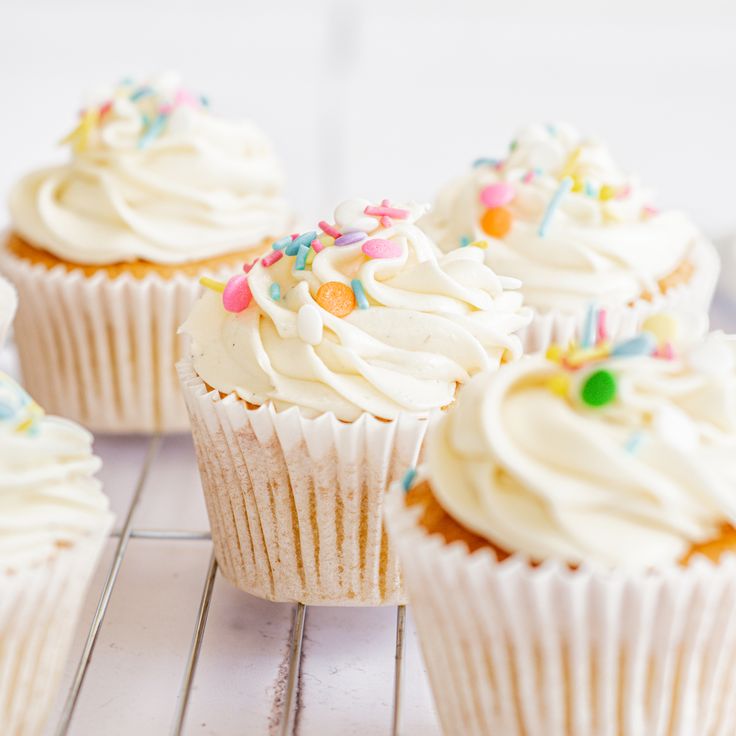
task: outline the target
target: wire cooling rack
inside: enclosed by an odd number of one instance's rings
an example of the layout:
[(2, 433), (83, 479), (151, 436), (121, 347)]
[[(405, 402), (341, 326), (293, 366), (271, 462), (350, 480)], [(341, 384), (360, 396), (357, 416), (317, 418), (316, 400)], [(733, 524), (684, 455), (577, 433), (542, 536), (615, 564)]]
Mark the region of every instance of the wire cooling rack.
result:
[[(208, 734), (263, 733), (272, 736), (319, 734), (439, 734), (413, 628), (404, 606), (378, 609), (322, 608), (263, 602), (233, 589), (219, 574), (206, 521), (190, 438), (155, 436), (151, 438), (98, 438), (95, 450), (103, 457), (103, 479), (119, 521), (91, 590), (62, 693), (49, 733), (55, 736), (86, 736), (90, 734)], [(156, 588), (167, 589), (172, 578), (155, 570), (162, 561), (177, 571), (173, 576), (188, 596), (188, 606), (181, 605), (173, 587), (152, 614), (146, 600), (151, 595), (150, 580)], [(222, 616), (214, 622), (210, 613), (217, 592), (230, 603), (226, 619), (248, 614), (251, 625), (223, 633)], [(261, 644), (248, 651), (249, 631), (269, 629), (276, 617), (279, 628), (265, 657)], [(218, 673), (230, 647), (242, 647), (242, 658)], [(143, 568), (128, 558), (132, 545), (145, 545)], [(194, 571), (180, 551), (185, 549), (208, 563)], [(225, 643), (207, 656), (209, 637), (224, 637)], [(137, 684), (138, 673), (158, 672), (154, 679)], [(150, 636), (149, 628), (169, 615), (173, 618)], [(137, 631), (149, 637), (138, 653), (135, 638)], [(212, 718), (224, 703), (230, 719)], [(194, 521), (202, 531), (185, 528), (182, 523)], [(228, 693), (230, 680), (241, 682)]]

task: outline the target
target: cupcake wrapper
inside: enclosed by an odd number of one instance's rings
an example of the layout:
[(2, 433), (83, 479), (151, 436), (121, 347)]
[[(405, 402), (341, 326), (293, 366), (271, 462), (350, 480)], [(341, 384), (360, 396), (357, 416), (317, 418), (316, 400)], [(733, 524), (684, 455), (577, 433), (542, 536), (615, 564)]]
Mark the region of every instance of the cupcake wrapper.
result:
[(183, 323), (200, 291), (198, 279), (182, 275), (167, 280), (153, 273), (140, 280), (128, 275), (110, 279), (102, 271), (88, 278), (79, 270), (68, 272), (62, 267), (47, 268), (30, 264), (6, 252), (1, 255), (0, 267), (15, 284), (20, 298), (15, 334), (26, 389), (47, 412), (72, 419), (97, 432), (183, 432), (189, 427), (176, 376), (175, 363), (187, 353), (185, 338), (177, 335), (178, 326)]
[[(694, 266), (694, 272), (689, 282), (668, 290), (666, 294), (649, 301), (641, 299), (632, 305), (615, 307), (606, 306), (606, 325), (609, 336), (614, 341), (628, 338), (636, 334), (649, 316), (662, 312), (682, 313), (686, 315), (707, 315), (713, 298), (720, 270), (720, 259), (714, 246), (707, 241), (701, 240), (696, 243), (690, 256)], [(575, 314), (554, 311), (540, 312), (532, 308), (533, 316), (531, 324), (519, 332), (525, 353), (545, 352), (551, 344), (567, 345), (573, 340), (580, 341), (583, 332), (587, 309)]]
[(270, 404), (252, 410), (233, 394), (222, 399), (217, 391), (209, 391), (187, 361), (177, 366), (191, 422), (217, 559), (224, 575), (238, 588), (273, 601), (297, 601), (313, 605), (374, 605), (402, 603), (405, 597), (398, 561), (383, 529), (382, 508), (389, 484), (417, 463), (428, 421), (409, 414), (387, 423), (366, 415), (351, 423), (340, 422), (330, 413), (314, 419), (305, 418), (296, 407), (277, 413)]
[(736, 733), (736, 557), (729, 555), (717, 565), (700, 558), (685, 567), (672, 567), (657, 573), (630, 574), (582, 569), (574, 571), (555, 563), (535, 568), (516, 556), (499, 564), (489, 549), (470, 554), (463, 543), (446, 544), (438, 535), (430, 535), (416, 524), (418, 510), (404, 507), (400, 489), (392, 489), (386, 503), (387, 528), (400, 557), (444, 734), (523, 734), (527, 736), (723, 736)]
[(0, 277), (0, 349), (2, 348), (10, 326), (14, 318), (17, 306), (17, 297), (16, 292), (11, 283)]
[(77, 541), (73, 547), (60, 549), (56, 557), (37, 567), (8, 573), (0, 571), (0, 732), (5, 736), (35, 736), (42, 733), (55, 698), (86, 591), (104, 545), (112, 517), (94, 534)]

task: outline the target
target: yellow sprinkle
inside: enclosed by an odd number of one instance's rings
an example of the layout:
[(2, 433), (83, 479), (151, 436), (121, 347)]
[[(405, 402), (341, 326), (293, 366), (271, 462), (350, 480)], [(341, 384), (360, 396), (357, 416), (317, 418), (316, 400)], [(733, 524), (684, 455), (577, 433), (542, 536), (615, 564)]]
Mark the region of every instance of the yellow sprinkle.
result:
[(553, 343), (548, 348), (546, 352), (546, 358), (551, 361), (559, 363), (561, 360), (563, 352), (561, 346)]
[(653, 334), (660, 343), (669, 342), (674, 342), (677, 338), (679, 330), (679, 326), (677, 320), (672, 316), (665, 313), (650, 316), (644, 322), (642, 326), (642, 330)]
[(312, 264), (316, 255), (315, 251), (311, 248), (310, 248), (307, 254), (306, 263), (308, 266)]
[(564, 373), (558, 373), (551, 377), (550, 378), (547, 383), (547, 388), (558, 396), (568, 396), (570, 384), (570, 378), (568, 374)]
[(329, 247), (334, 245), (335, 239), (327, 234), (320, 234), (318, 237), (319, 239), (325, 247)]
[(607, 201), (612, 199), (615, 197), (616, 191), (614, 187), (610, 185), (604, 185), (600, 187), (599, 196), (599, 200), (603, 201)]
[(607, 344), (602, 344), (593, 348), (578, 349), (571, 351), (566, 357), (566, 363), (571, 367), (578, 367), (590, 361), (596, 360), (607, 357), (610, 352), (610, 346)]
[(574, 171), (582, 151), (581, 147), (577, 147), (570, 155), (566, 163), (558, 177), (560, 181), (567, 177), (572, 175)]
[(572, 175), (573, 182), (572, 191), (575, 192), (582, 192), (585, 187), (583, 178), (578, 175)]
[(477, 240), (470, 243), (469, 242), (469, 246), (474, 246), (483, 249), (487, 249), (489, 243), (485, 240)]
[(225, 283), (221, 282), (205, 276), (204, 276), (199, 279), (199, 283), (203, 286), (212, 290), (216, 292), (220, 293), (224, 292), (225, 287)]

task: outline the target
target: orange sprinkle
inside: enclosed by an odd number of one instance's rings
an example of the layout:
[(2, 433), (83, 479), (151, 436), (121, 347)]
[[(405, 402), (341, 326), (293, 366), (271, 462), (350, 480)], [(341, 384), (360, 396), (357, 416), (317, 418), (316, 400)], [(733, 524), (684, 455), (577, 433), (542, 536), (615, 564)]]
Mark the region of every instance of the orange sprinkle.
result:
[(356, 307), (355, 295), (350, 287), (340, 282), (331, 281), (323, 284), (319, 287), (315, 298), (318, 304), (327, 311), (338, 317), (344, 317), (351, 313)]
[(501, 238), (505, 236), (511, 228), (512, 222), (512, 216), (509, 210), (504, 207), (497, 207), (485, 211), (481, 218), (480, 224), (484, 232), (492, 237)]

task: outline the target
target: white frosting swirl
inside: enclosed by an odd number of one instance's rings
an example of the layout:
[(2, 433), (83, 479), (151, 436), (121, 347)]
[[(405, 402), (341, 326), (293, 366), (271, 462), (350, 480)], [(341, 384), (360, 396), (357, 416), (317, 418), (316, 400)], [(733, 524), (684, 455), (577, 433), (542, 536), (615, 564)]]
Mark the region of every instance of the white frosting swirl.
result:
[(142, 260), (171, 265), (209, 258), (259, 245), (265, 238), (282, 235), (289, 225), (289, 215), (282, 197), (282, 174), (266, 138), (251, 122), (229, 122), (213, 116), (199, 100), (180, 88), (176, 79), (161, 78), (139, 88), (127, 85), (101, 92), (83, 114), (79, 128), (69, 138), (76, 151), (68, 164), (33, 172), (21, 180), (11, 193), (10, 204), (13, 226), (24, 239), (58, 257), (76, 263), (97, 265)]
[[(408, 217), (379, 225), (379, 219), (365, 215), (367, 200), (349, 200), (336, 209), (336, 225), (344, 234), (358, 229), (371, 234), (369, 238), (388, 240), (397, 251), (396, 257), (370, 258), (362, 252), (362, 240), (351, 245), (330, 245), (316, 255), (310, 267), (297, 271), (295, 260), (288, 256), (267, 268), (259, 262), (247, 275), (254, 302), (238, 315), (224, 310), (219, 294), (205, 292), (181, 330), (191, 336), (194, 369), (207, 383), (224, 393), (236, 392), (241, 398), (258, 405), (271, 400), (278, 409), (297, 405), (309, 416), (332, 411), (340, 420), (356, 420), (364, 411), (385, 419), (393, 419), (403, 410), (423, 414), (452, 403), (457, 385), (476, 372), (496, 368), (503, 358), (517, 358), (521, 351), (520, 341), (514, 333), (531, 320), (517, 289), (519, 282), (499, 277), (483, 263), (483, 251), (471, 246), (443, 256), (415, 223), (425, 208), (408, 205)], [(320, 305), (318, 290), (324, 283), (335, 282), (348, 288), (355, 278), (361, 282), (369, 304), (340, 317)], [(276, 302), (272, 297), (272, 284), (278, 284), (281, 298)]]
[[(694, 225), (680, 212), (657, 213), (650, 207), (651, 195), (635, 178), (624, 173), (614, 162), (606, 148), (598, 141), (584, 139), (567, 125), (546, 126), (536, 125), (525, 128), (517, 137), (505, 162), (482, 162), (466, 175), (448, 185), (440, 194), (433, 212), (421, 223), (445, 250), (455, 248), (463, 237), (488, 239), (487, 261), (496, 271), (522, 279), (525, 301), (540, 311), (559, 310), (575, 313), (593, 300), (602, 305), (622, 305), (639, 299), (645, 293), (660, 294), (658, 281), (675, 271), (687, 257), (700, 236)], [(502, 182), (511, 184), (514, 197), (506, 206), (512, 215), (511, 230), (500, 239), (487, 236), (479, 223), (486, 208), (479, 198), (485, 187)], [(546, 211), (564, 176), (571, 176), (575, 188), (561, 198), (543, 238), (538, 232)]]
[(100, 466), (100, 460), (91, 452), (92, 436), (76, 424), (57, 417), (45, 416), (22, 389), (4, 374), (0, 374), (0, 572), (16, 571), (23, 567), (35, 565), (55, 556), (63, 546), (73, 545), (75, 541), (108, 525), (111, 519), (107, 497), (101, 491), (101, 484), (94, 476)]
[[(443, 416), (428, 440), (428, 470), (434, 493), (443, 507), (464, 526), (510, 552), (521, 552), (536, 560), (555, 558), (574, 564), (582, 561), (605, 566), (640, 568), (676, 562), (696, 543), (716, 538), (721, 524), (736, 522), (736, 347), (735, 339), (713, 334), (672, 361), (649, 357), (614, 358), (580, 371), (572, 383), (569, 395), (557, 395), (547, 385), (561, 367), (542, 358), (525, 358), (491, 375), (477, 376), (460, 394), (455, 409)], [(618, 397), (605, 407), (591, 408), (578, 399), (581, 380), (602, 366), (618, 378)]]

